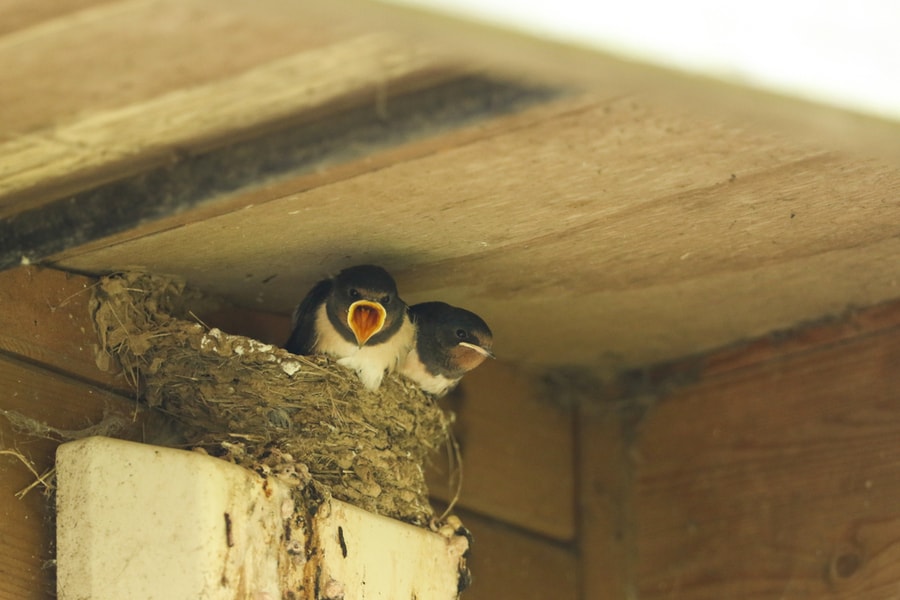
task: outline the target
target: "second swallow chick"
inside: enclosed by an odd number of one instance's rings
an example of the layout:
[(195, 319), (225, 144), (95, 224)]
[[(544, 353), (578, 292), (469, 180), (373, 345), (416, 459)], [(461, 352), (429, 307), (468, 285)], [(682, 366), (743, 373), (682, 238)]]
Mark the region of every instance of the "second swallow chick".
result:
[(423, 391), (436, 396), (442, 396), (455, 387), (465, 374), (478, 366), (487, 358), (493, 358), (492, 347), (493, 341), (491, 329), (479, 316), (470, 311), (441, 302), (427, 302), (414, 305), (409, 310), (410, 316), (416, 328), (415, 345), (401, 364), (399, 370), (400, 374), (417, 384)]

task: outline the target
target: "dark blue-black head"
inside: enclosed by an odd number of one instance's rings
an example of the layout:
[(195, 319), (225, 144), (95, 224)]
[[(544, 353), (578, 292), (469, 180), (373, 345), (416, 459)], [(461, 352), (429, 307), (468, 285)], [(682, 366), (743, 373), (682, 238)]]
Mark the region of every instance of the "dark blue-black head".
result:
[(441, 302), (427, 302), (410, 306), (410, 315), (417, 327), (416, 347), (420, 359), (432, 372), (450, 377), (459, 377), (477, 367), (487, 358), (493, 358), (493, 334), (483, 319), (473, 312)]
[(331, 318), (335, 319), (352, 332), (359, 346), (364, 346), (368, 341), (376, 342), (381, 334), (394, 331), (400, 326), (407, 308), (404, 302), (399, 298), (396, 284), (393, 278), (384, 268), (374, 265), (360, 265), (344, 269), (333, 278), (333, 287), (327, 302), (327, 307)]

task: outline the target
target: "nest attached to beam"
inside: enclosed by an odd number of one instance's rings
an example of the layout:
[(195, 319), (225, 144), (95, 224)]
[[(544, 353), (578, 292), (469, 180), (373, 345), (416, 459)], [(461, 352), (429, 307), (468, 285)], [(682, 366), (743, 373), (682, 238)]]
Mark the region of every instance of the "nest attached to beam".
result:
[(323, 357), (302, 357), (246, 337), (230, 335), (186, 319), (190, 298), (181, 282), (136, 271), (102, 278), (96, 287), (90, 306), (101, 344), (98, 365), (108, 369), (113, 356), (147, 404), (168, 413), (185, 425), (186, 442), (263, 473), (273, 454), (295, 461), (304, 483), (314, 485), (318, 491), (376, 513), (424, 526), (434, 518), (424, 478), (424, 465), (430, 454), (448, 442), (450, 418), (427, 396), (397, 377), (386, 377), (379, 392), (366, 391), (353, 373)]

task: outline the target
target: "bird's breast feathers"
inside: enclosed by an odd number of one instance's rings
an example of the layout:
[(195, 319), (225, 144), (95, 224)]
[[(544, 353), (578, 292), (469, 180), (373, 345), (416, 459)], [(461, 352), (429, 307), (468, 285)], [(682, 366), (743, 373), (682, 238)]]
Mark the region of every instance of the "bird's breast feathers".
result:
[(386, 341), (378, 344), (359, 347), (356, 343), (348, 341), (334, 328), (329, 319), (324, 304), (316, 312), (316, 329), (318, 336), (315, 345), (315, 352), (340, 357), (338, 363), (356, 372), (366, 388), (373, 391), (378, 389), (385, 373), (394, 371), (409, 352), (413, 345), (415, 330), (409, 319), (405, 318), (399, 330)]
[(418, 385), (424, 391), (431, 394), (439, 396), (443, 395), (457, 384), (460, 378), (449, 378), (441, 374), (435, 374), (430, 372), (420, 358), (417, 350), (413, 348), (406, 357), (400, 368), (400, 373)]

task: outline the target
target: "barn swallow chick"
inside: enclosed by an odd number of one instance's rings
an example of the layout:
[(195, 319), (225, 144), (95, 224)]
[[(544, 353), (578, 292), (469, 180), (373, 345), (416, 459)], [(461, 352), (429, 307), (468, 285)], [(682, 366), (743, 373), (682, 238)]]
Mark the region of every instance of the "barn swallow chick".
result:
[(487, 358), (493, 358), (492, 347), (492, 332), (486, 323), (477, 315), (467, 310), (441, 302), (427, 302), (412, 306), (409, 310), (416, 329), (415, 347), (408, 354), (398, 372), (418, 385), (423, 391), (438, 396), (444, 395), (456, 385), (465, 374), (478, 366)]
[(300, 303), (294, 314), (294, 327), (285, 349), (293, 353), (302, 355), (323, 354), (336, 358), (338, 363), (356, 372), (366, 388), (372, 391), (378, 390), (386, 372), (392, 372), (413, 346), (415, 331), (408, 314), (408, 307), (398, 296), (396, 283), (385, 269), (373, 265), (361, 265), (342, 270), (335, 277), (318, 282)]

